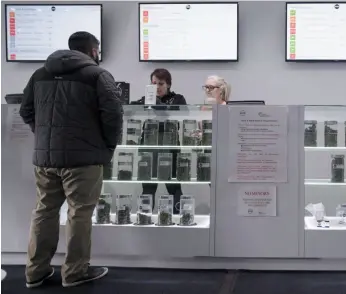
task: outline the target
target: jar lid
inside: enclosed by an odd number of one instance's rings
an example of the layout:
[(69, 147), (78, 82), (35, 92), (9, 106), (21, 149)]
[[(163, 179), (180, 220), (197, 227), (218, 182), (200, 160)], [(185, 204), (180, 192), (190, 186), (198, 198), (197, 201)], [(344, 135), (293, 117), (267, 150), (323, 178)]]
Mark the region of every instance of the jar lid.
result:
[(345, 158), (345, 155), (332, 155), (332, 158), (337, 158), (342, 159), (340, 158)]

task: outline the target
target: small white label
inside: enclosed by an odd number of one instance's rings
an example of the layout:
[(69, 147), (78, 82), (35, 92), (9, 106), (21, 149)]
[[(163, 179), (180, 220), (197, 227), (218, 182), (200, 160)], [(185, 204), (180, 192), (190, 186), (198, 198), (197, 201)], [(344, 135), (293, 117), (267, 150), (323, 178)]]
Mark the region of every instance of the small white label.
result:
[(156, 104), (157, 86), (158, 85), (147, 85), (145, 89), (145, 104), (148, 105), (154, 105)]
[(210, 163), (201, 163), (200, 162), (199, 167), (205, 168), (210, 167)]
[(333, 168), (336, 169), (344, 169), (344, 165), (342, 164), (333, 164)]
[(171, 162), (169, 161), (160, 161), (160, 166), (170, 166)]
[(144, 167), (148, 166), (148, 163), (146, 162), (139, 162), (139, 166)]
[(179, 166), (182, 167), (187, 167), (190, 165), (187, 163), (180, 163)]

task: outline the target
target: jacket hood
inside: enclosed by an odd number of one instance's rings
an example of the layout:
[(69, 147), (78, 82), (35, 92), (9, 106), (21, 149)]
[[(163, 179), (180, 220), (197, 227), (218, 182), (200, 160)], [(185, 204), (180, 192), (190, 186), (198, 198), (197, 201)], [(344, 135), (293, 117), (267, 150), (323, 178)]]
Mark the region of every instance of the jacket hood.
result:
[(45, 67), (47, 71), (53, 74), (62, 74), (70, 72), (89, 66), (97, 66), (97, 64), (92, 58), (85, 54), (81, 52), (73, 50), (58, 50), (51, 54), (47, 59), (45, 63)]

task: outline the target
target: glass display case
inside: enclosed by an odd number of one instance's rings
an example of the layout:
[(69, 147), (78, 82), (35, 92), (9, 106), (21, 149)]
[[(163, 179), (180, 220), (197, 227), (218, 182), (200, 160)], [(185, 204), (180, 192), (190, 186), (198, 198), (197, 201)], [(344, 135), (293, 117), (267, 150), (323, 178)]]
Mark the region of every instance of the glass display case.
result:
[[(212, 109), (197, 105), (189, 106), (160, 106), (128, 105), (124, 108), (124, 132), (121, 144), (117, 146), (113, 159), (105, 174), (103, 184), (103, 195), (107, 195), (107, 203), (111, 202), (110, 217), (99, 217), (100, 208), (93, 218), (94, 223), (100, 225), (151, 227), (196, 227), (209, 228), (211, 168), (212, 136)], [(118, 203), (126, 201), (126, 208)]]
[(346, 106), (305, 106), (305, 128), (304, 132), (305, 156), (305, 205), (306, 209), (305, 224), (305, 230), (322, 230), (337, 231), (341, 234), (346, 234), (346, 225), (345, 221), (346, 213), (346, 183), (345, 176), (346, 138)]

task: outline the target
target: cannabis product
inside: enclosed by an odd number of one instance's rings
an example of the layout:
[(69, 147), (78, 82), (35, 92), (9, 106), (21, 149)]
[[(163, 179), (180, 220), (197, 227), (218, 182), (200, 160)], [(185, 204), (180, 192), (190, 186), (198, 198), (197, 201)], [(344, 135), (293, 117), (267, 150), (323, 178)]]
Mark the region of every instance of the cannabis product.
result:
[(158, 204), (158, 221), (157, 225), (160, 226), (168, 226), (173, 225), (172, 219), (173, 213), (173, 195), (163, 195), (159, 197)]
[(331, 182), (340, 183), (344, 182), (344, 160), (345, 156), (343, 155), (332, 155), (331, 170)]
[(152, 177), (152, 170), (153, 154), (150, 152), (139, 152), (138, 156), (139, 156), (138, 162), (138, 166), (137, 179), (141, 181), (150, 181)]
[(202, 154), (197, 154), (197, 181), (210, 181), (211, 179), (211, 154), (209, 153), (204, 153)]
[(132, 180), (133, 168), (133, 155), (132, 153), (120, 152), (118, 156), (118, 180)]
[(100, 197), (96, 206), (96, 223), (99, 224), (109, 224), (110, 222), (110, 218), (112, 199), (112, 195), (109, 193), (102, 193), (100, 196)]
[(148, 119), (144, 121), (143, 138), (144, 136), (143, 144), (146, 145), (158, 145), (158, 141), (159, 125), (159, 121), (157, 120)]
[(116, 224), (121, 225), (131, 224), (131, 219), (132, 199), (132, 195), (117, 195), (116, 198)]
[(192, 156), (191, 153), (181, 153), (177, 155), (177, 165), (176, 176), (178, 181), (190, 181), (191, 179), (191, 160)]
[(212, 121), (210, 120), (202, 120), (202, 145), (205, 146), (211, 146), (212, 144)]
[(311, 121), (306, 121), (304, 122), (305, 126), (304, 139), (304, 146), (315, 147), (317, 146), (317, 121), (313, 120)]
[(339, 219), (339, 224), (346, 224), (346, 203), (342, 204), (339, 204), (336, 209), (336, 216), (341, 219)]
[(194, 133), (197, 129), (197, 121), (195, 120), (183, 120), (183, 145), (188, 146), (194, 146), (198, 145), (197, 142), (197, 138), (193, 135)]
[(106, 180), (112, 180), (113, 168), (113, 157), (111, 161), (111, 162), (103, 166), (103, 179)]
[(338, 122), (336, 121), (325, 121), (325, 128), (324, 135), (325, 143), (325, 147), (337, 147), (337, 142), (338, 132), (337, 128), (338, 126)]
[(140, 144), (141, 134), (141, 120), (137, 120), (129, 119), (127, 122), (127, 135), (126, 144), (129, 145), (138, 145)]
[(140, 195), (137, 200), (137, 208), (138, 206), (137, 213), (137, 225), (151, 225), (152, 223), (152, 195), (147, 194), (149, 195)]
[(159, 153), (158, 156), (158, 174), (157, 176), (158, 180), (163, 181), (167, 181), (171, 179), (172, 175), (172, 153)]
[(174, 146), (178, 145), (179, 137), (179, 121), (175, 120), (166, 120), (164, 123), (164, 124), (163, 145), (170, 146)]
[(180, 220), (179, 225), (184, 226), (191, 226), (195, 224), (194, 220), (195, 210), (195, 200), (193, 196), (183, 195), (182, 195), (180, 199)]

